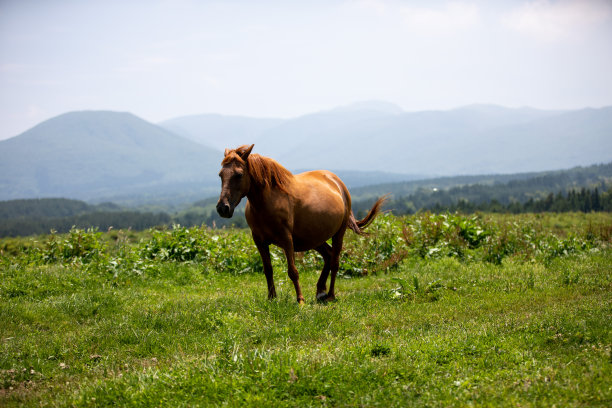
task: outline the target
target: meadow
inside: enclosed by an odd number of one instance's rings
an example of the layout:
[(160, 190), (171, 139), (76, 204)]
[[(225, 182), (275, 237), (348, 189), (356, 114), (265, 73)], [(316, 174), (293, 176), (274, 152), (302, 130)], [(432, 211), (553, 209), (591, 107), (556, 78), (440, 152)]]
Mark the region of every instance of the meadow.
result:
[(296, 261), (307, 304), (297, 305), (280, 250), (272, 253), (278, 298), (269, 302), (260, 260), (248, 230), (174, 227), (143, 232), (72, 229), (69, 233), (0, 240), (0, 406), (258, 406), (316, 407), (471, 406), (612, 406), (612, 214), (464, 215), (423, 213), (403, 218), (384, 213), (370, 226), (366, 238), (347, 233), (334, 302), (316, 303), (315, 286), (322, 263), (316, 253), (301, 254)]

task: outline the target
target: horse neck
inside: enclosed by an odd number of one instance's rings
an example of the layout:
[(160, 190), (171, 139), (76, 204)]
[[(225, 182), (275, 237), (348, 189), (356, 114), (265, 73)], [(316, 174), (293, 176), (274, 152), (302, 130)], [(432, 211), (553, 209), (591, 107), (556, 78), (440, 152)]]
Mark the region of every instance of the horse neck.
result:
[(271, 188), (267, 186), (261, 186), (255, 183), (251, 179), (251, 185), (249, 190), (246, 196), (251, 206), (256, 208), (260, 208), (264, 206), (266, 201), (265, 197), (270, 195)]
[[(250, 177), (250, 189), (246, 196), (253, 204), (260, 205), (264, 205), (267, 197), (269, 199), (272, 195), (283, 194), (289, 194), (288, 186), (293, 176), (288, 170), (273, 160), (257, 155), (253, 155), (249, 157)], [(258, 174), (256, 177), (254, 173)]]

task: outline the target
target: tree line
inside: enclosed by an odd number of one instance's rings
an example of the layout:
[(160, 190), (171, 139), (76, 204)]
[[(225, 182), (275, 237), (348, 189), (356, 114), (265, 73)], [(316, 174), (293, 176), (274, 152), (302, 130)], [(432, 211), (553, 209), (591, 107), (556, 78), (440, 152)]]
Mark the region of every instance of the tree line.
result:
[(144, 230), (152, 227), (176, 224), (188, 226), (199, 225), (206, 225), (219, 228), (228, 226), (243, 227), (247, 226), (244, 214), (244, 203), (237, 209), (232, 219), (224, 219), (218, 216), (214, 208), (215, 199), (210, 199), (195, 203), (192, 207), (182, 212), (171, 215), (164, 211), (146, 211), (126, 210), (112, 203), (105, 203), (93, 205), (77, 200), (58, 198), (48, 198), (44, 199), (14, 200), (0, 202), (0, 237), (8, 237), (47, 234), (52, 230), (61, 233), (68, 232), (73, 227), (84, 229), (93, 227), (103, 231), (113, 228), (120, 229)]
[(0, 220), (24, 217), (67, 217), (99, 211), (120, 211), (121, 209), (118, 205), (108, 202), (95, 205), (89, 204), (83, 201), (63, 198), (45, 198), (41, 199), (24, 199), (4, 201), (0, 201)]
[(477, 204), (471, 203), (465, 200), (460, 200), (456, 203), (445, 208), (440, 205), (437, 205), (430, 209), (433, 211), (456, 211), (466, 213), (470, 213), (478, 211), (486, 212), (509, 213), (531, 213), (554, 212), (558, 213), (563, 212), (608, 212), (612, 211), (612, 193), (608, 192), (600, 192), (598, 188), (592, 189), (587, 189), (583, 188), (579, 190), (571, 190), (567, 193), (559, 192), (557, 194), (549, 193), (545, 198), (535, 199), (531, 198), (527, 201), (523, 203), (515, 201), (507, 204), (503, 204), (495, 200), (490, 201)]
[[(593, 189), (582, 188), (570, 190), (566, 192), (549, 193), (537, 198), (532, 197), (522, 202), (514, 199), (509, 199), (503, 202), (495, 198), (487, 198), (486, 186), (481, 186), (484, 190), (480, 200), (471, 200), (461, 196), (457, 197), (452, 191), (437, 191), (429, 194), (419, 193), (410, 196), (393, 199), (387, 202), (386, 208), (398, 215), (415, 213), (422, 210), (430, 211), (435, 213), (448, 212), (472, 213), (477, 212), (514, 213), (569, 212), (612, 212), (612, 191), (601, 191), (597, 186)], [(364, 214), (371, 204), (372, 200), (355, 203), (355, 212), (360, 216)]]
[[(447, 192), (454, 195), (453, 202), (463, 197), (472, 202), (495, 199), (505, 204), (514, 201), (524, 202), (532, 198), (539, 198), (533, 195), (541, 191), (546, 193), (561, 191), (565, 192), (574, 189), (599, 187), (602, 192), (612, 179), (612, 163), (602, 164), (556, 171), (499, 175), (454, 176), (376, 185), (350, 189), (354, 201), (390, 193), (396, 197), (406, 197), (412, 195), (418, 195), (421, 200), (429, 196), (433, 192)], [(426, 206), (436, 204), (428, 202), (415, 203), (416, 208), (422, 204)]]
[(72, 227), (84, 229), (94, 227), (102, 231), (112, 228), (121, 229), (144, 230), (151, 227), (171, 224), (172, 219), (167, 213), (158, 213), (131, 211), (99, 211), (96, 212), (64, 217), (49, 217), (35, 216), (21, 217), (9, 219), (0, 219), (0, 237), (8, 237), (47, 234), (52, 230), (61, 233), (69, 232)]

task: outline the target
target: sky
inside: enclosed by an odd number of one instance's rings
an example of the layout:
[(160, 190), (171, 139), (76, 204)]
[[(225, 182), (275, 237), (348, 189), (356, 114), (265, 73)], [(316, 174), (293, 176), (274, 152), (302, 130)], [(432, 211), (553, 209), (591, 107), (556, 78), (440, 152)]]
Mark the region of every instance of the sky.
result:
[(0, 0), (0, 140), (15, 136), (47, 119), (74, 110), (102, 110), (127, 111), (155, 123), (175, 117), (201, 113), (288, 118), (362, 101), (378, 100), (394, 103), (408, 111), (454, 108), (475, 103), (488, 103), (511, 107), (529, 106), (544, 109), (574, 109), (612, 105), (612, 0), (449, 1), (423, 0), (198, 1), (194, 0)]

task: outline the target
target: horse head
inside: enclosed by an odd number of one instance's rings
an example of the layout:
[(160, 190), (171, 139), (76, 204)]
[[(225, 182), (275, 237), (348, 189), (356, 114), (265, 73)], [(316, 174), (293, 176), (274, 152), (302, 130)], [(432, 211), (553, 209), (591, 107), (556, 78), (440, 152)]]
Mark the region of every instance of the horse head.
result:
[(245, 145), (232, 150), (228, 149), (225, 150), (225, 156), (222, 162), (222, 168), (219, 174), (221, 181), (221, 191), (219, 200), (217, 204), (217, 211), (221, 217), (227, 218), (231, 218), (236, 207), (240, 202), (242, 197), (246, 196), (250, 188), (250, 181), (248, 165), (248, 157), (253, 149), (254, 145), (249, 146)]

